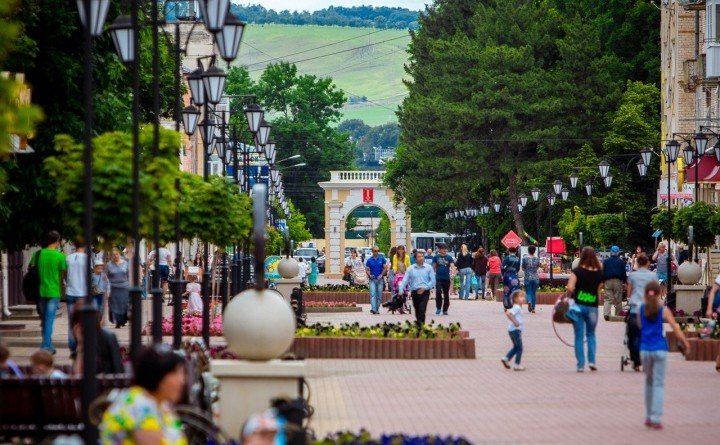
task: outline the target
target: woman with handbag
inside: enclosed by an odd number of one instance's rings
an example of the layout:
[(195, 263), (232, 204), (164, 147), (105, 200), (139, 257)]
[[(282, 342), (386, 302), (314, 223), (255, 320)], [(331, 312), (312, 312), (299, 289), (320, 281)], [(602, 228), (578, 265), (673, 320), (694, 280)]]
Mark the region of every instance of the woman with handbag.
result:
[(115, 328), (122, 328), (127, 322), (127, 315), (129, 308), (129, 270), (128, 263), (121, 256), (119, 248), (112, 248), (111, 261), (106, 265), (108, 279), (110, 283), (109, 312), (109, 318), (111, 323), (115, 323)]
[(587, 361), (591, 371), (597, 371), (595, 356), (596, 352), (596, 345), (595, 330), (598, 318), (598, 308), (599, 296), (604, 282), (602, 268), (593, 247), (587, 246), (582, 250), (578, 267), (572, 270), (567, 286), (567, 291), (571, 294), (575, 304), (566, 312), (566, 317), (572, 321), (575, 335), (574, 345), (578, 372), (584, 372), (585, 360), (584, 344), (587, 337)]

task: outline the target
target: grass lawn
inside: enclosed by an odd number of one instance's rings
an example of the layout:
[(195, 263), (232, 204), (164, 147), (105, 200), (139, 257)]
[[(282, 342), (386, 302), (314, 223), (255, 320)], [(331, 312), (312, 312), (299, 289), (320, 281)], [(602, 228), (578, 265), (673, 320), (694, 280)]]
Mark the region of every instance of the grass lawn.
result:
[[(237, 63), (247, 66), (254, 78), (259, 77), (265, 65), (278, 60), (271, 60), (277, 58), (290, 62), (296, 62), (300, 73), (333, 78), (337, 86), (346, 92), (347, 96), (366, 96), (370, 102), (346, 106), (343, 110), (345, 118), (361, 118), (370, 126), (397, 120), (394, 111), (406, 95), (406, 89), (402, 82), (405, 73), (403, 67), (407, 59), (406, 47), (410, 40), (408, 30), (380, 30), (369, 28), (279, 25), (254, 25), (247, 26)], [(332, 53), (338, 53), (325, 57), (315, 58)], [(323, 48), (313, 49), (324, 45), (329, 45)]]

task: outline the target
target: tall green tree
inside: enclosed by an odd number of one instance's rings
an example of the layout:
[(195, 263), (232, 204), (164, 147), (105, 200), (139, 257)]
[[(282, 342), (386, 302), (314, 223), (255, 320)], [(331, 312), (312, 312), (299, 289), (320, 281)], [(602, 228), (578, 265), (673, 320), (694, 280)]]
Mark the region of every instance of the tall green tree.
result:
[[(331, 170), (344, 170), (353, 168), (353, 148), (347, 133), (339, 132), (335, 127), (341, 116), (340, 110), (346, 101), (345, 94), (334, 85), (331, 78), (319, 78), (315, 76), (298, 74), (296, 65), (283, 62), (269, 65), (256, 83), (248, 76), (246, 68), (238, 67), (231, 68), (227, 81), (227, 88), (230, 94), (255, 94), (258, 102), (266, 109), (266, 119), (274, 125), (270, 136), (277, 142), (278, 159), (298, 155), (302, 157), (301, 161), (308, 165), (283, 172), (287, 195), (307, 219), (308, 228), (314, 237), (324, 237), (324, 193), (317, 182), (329, 180)], [(244, 128), (243, 116), (236, 114), (233, 122)], [(240, 98), (231, 105), (236, 108), (240, 106)]]
[(549, 1), (512, 0), (437, 2), (420, 19), (420, 28), (413, 36), (407, 69), (409, 94), (400, 110), (401, 144), (395, 159), (388, 167), (387, 182), (414, 210), (422, 211), (430, 190), (435, 200), (451, 207), (462, 207), (482, 201), (499, 200), (507, 202), (515, 230), (522, 233), (524, 229), (523, 217), (517, 207), (525, 165), (571, 156), (587, 141), (595, 141), (607, 126), (607, 118), (619, 99), (624, 81), (613, 75), (619, 63), (615, 56), (603, 53), (600, 31), (578, 14), (563, 14)]

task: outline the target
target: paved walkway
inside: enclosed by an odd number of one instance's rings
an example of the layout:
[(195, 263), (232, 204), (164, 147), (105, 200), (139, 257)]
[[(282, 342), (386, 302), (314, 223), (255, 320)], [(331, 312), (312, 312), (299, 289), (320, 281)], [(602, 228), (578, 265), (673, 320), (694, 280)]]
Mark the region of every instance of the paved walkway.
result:
[[(505, 328), (507, 323), (500, 303), (452, 300), (449, 316), (428, 316), (443, 323), (459, 321), (476, 340), (477, 360), (308, 360), (308, 380), (311, 387), (311, 403), (317, 411), (310, 424), (320, 436), (333, 431), (367, 429), (376, 434), (385, 432), (432, 433), (463, 435), (474, 443), (511, 444), (635, 444), (716, 443), (720, 402), (720, 377), (711, 362), (686, 362), (677, 352), (670, 355), (666, 387), (664, 431), (649, 431), (644, 428), (643, 374), (619, 370), (624, 324), (600, 321), (598, 327), (598, 372), (576, 374), (573, 350), (560, 342), (552, 331), (549, 306), (539, 306), (536, 315), (524, 313), (526, 322), (523, 363), (528, 369), (522, 373), (505, 370), (499, 360), (511, 345)], [(364, 324), (411, 319), (408, 315), (370, 315), (368, 305), (363, 312), (342, 314), (309, 314), (309, 321), (358, 322)], [(56, 337), (61, 344), (66, 340), (66, 314), (56, 322)], [(36, 347), (11, 348), (15, 356), (23, 363)], [(67, 348), (58, 348), (58, 362), (68, 362)], [(568, 341), (572, 341), (572, 328), (561, 325), (561, 333)], [(128, 329), (116, 330), (121, 341), (126, 343)]]

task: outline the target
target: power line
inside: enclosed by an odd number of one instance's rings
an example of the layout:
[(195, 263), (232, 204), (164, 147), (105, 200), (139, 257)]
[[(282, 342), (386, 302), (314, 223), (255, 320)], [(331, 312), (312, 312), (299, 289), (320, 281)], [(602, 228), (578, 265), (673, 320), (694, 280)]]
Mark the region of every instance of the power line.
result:
[[(327, 54), (299, 60), (290, 62), (294, 64), (315, 60), (322, 58), (327, 57), (360, 49), (373, 46), (392, 41), (404, 38), (408, 38), (411, 36), (401, 36), (384, 40), (370, 44), (364, 45), (342, 50)], [(261, 71), (265, 69), (265, 67), (260, 68), (256, 68), (248, 71), (250, 72)]]
[(398, 49), (379, 56), (373, 58), (368, 60), (364, 60), (358, 63), (346, 66), (338, 69), (318, 76), (319, 77), (323, 77), (357, 66), (362, 65), (369, 62), (376, 61), (381, 58), (400, 52), (407, 50), (403, 47), (402, 49)]
[(259, 52), (267, 56), (272, 58), (273, 56), (254, 46), (248, 43), (246, 43), (244, 44), (248, 46), (253, 49), (254, 49)]
[(267, 60), (259, 62), (252, 63), (246, 66), (249, 67), (255, 65), (265, 64), (277, 60), (309, 52), (327, 47), (332, 46), (349, 41), (360, 38), (368, 36), (373, 34), (387, 30), (380, 29), (366, 34), (360, 35), (342, 40), (320, 46), (302, 51), (278, 57), (274, 57), (270, 56), (272, 58)]

